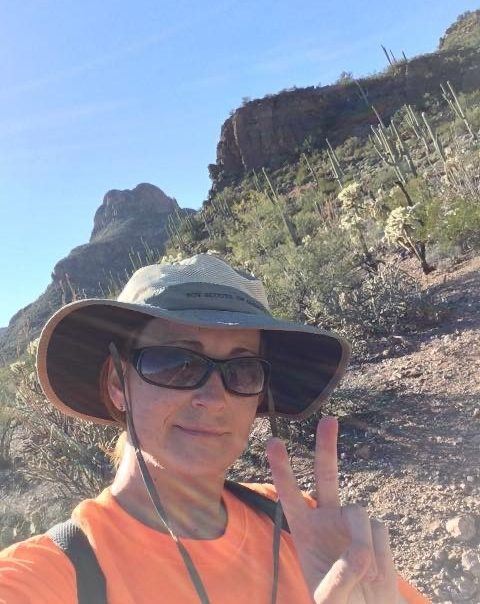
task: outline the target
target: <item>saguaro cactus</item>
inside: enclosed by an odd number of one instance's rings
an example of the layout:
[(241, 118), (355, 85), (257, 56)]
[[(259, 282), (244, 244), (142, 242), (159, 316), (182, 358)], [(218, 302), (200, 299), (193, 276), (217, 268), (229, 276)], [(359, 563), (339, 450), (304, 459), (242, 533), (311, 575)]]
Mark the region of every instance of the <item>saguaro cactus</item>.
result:
[(327, 152), (335, 179), (336, 179), (341, 189), (345, 179), (345, 174), (341, 166), (337, 155), (330, 143), (327, 137), (326, 142), (328, 147)]
[(295, 226), (287, 213), (283, 200), (281, 200), (273, 186), (271, 181), (264, 168), (261, 169), (267, 183), (269, 191), (264, 191), (264, 192), (269, 200), (275, 208), (280, 216), (288, 234), (291, 240), (295, 246), (299, 246), (301, 242), (298, 236)]
[(460, 103), (458, 98), (452, 86), (448, 80), (446, 86), (441, 83), (442, 96), (447, 102), (454, 115), (463, 122), (468, 132), (473, 139), (477, 138), (475, 134), (472, 129), (470, 124)]

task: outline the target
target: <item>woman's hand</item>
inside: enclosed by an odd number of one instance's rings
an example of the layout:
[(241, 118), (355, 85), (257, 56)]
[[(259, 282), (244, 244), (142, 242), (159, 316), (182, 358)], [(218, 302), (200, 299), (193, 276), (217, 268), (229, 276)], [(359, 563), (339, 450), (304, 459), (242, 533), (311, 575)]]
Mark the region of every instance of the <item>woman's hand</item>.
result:
[(316, 438), (315, 472), (317, 507), (312, 509), (305, 500), (295, 480), (285, 446), (281, 440), (274, 438), (268, 442), (267, 451), (274, 483), (285, 513), (307, 585), (316, 604), (396, 604), (401, 602), (397, 589), (397, 578), (390, 549), (387, 528), (379, 521), (368, 517), (365, 509), (358, 505), (340, 506), (338, 476), (337, 453), (338, 422), (335, 418), (327, 417), (319, 421)]

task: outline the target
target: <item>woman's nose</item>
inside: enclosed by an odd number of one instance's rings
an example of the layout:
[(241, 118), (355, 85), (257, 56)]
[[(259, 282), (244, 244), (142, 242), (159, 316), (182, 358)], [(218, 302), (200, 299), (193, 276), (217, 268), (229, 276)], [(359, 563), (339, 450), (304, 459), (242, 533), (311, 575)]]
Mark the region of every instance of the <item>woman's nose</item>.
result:
[(213, 410), (222, 410), (225, 406), (227, 393), (224, 386), (219, 369), (215, 369), (203, 385), (193, 391), (192, 404), (195, 406), (207, 407)]

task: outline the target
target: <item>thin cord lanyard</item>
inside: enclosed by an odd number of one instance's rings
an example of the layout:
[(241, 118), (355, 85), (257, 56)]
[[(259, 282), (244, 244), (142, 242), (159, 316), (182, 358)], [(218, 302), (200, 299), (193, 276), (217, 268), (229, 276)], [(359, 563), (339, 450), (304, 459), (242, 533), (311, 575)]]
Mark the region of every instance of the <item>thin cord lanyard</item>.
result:
[[(120, 356), (115, 343), (110, 343), (109, 349), (112, 356), (114, 367), (121, 385), (126, 409), (127, 430), (130, 436), (144, 484), (153, 506), (165, 528), (175, 543), (187, 569), (191, 580), (199, 597), (200, 604), (210, 604), (205, 587), (189, 553), (182, 542), (170, 527), (167, 513), (163, 506), (142, 454), (138, 437), (134, 427), (131, 404), (126, 392), (125, 381)], [(276, 604), (278, 588), (279, 560), (279, 552), (283, 513), (280, 502), (277, 500), (273, 537), (273, 574), (271, 604)], [(275, 437), (278, 433), (275, 419), (273, 415), (270, 419), (271, 430)], [(269, 402), (269, 407), (274, 403)], [(273, 398), (269, 394), (269, 399)]]
[[(275, 511), (273, 541), (273, 574), (271, 600), (271, 604), (276, 604), (278, 590), (279, 570), (279, 553), (280, 547), (281, 531), (283, 520), (283, 512), (281, 503), (279, 499), (277, 499)], [(270, 413), (269, 417), (269, 421), (272, 434), (273, 437), (278, 437), (279, 433), (278, 428), (277, 419), (275, 415), (274, 400), (269, 388), (267, 395), (268, 409)]]

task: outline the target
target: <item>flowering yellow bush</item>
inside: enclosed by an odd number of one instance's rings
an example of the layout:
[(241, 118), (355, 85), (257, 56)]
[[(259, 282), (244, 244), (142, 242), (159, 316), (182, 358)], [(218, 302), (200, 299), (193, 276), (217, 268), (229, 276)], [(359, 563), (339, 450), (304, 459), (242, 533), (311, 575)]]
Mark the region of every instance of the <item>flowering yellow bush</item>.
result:
[(340, 228), (346, 231), (354, 231), (362, 228), (364, 224), (364, 220), (356, 213), (346, 213), (341, 216), (340, 221)]
[(385, 240), (389, 243), (400, 243), (407, 233), (407, 229), (415, 230), (418, 223), (415, 215), (416, 205), (409, 207), (398, 207), (392, 210), (386, 221), (384, 232)]
[(160, 261), (159, 264), (171, 264), (179, 262), (186, 258), (186, 255), (182, 252), (181, 251), (174, 255), (172, 254), (163, 256)]
[(343, 209), (350, 209), (354, 207), (359, 200), (360, 195), (361, 191), (361, 185), (357, 182), (354, 181), (342, 189), (338, 194), (338, 198), (342, 205)]

